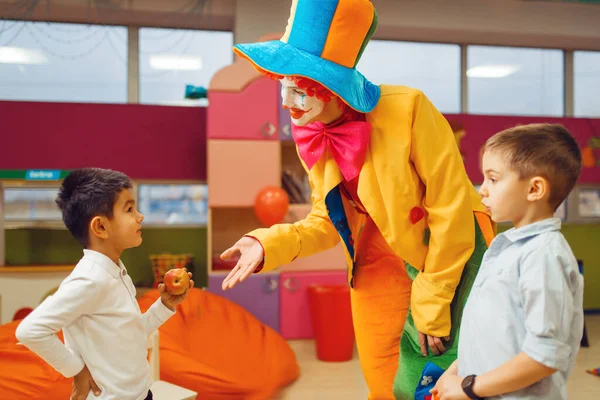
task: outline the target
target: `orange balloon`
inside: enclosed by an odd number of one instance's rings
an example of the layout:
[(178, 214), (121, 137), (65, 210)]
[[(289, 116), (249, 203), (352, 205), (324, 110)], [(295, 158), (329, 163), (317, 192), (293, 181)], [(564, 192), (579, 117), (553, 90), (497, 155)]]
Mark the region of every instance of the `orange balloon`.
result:
[(269, 186), (262, 189), (258, 194), (255, 201), (254, 209), (256, 217), (267, 227), (282, 222), (288, 210), (289, 204), (289, 198), (286, 192), (281, 187)]

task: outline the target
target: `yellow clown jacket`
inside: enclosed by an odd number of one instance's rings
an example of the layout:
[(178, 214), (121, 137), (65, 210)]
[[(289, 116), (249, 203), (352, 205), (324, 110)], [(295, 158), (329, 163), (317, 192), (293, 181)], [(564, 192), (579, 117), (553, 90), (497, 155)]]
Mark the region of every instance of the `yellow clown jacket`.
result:
[[(358, 197), (393, 251), (400, 257), (419, 271), (412, 285), (411, 310), (416, 327), (421, 332), (437, 337), (449, 336), (451, 326), (450, 305), (463, 270), (474, 249), (475, 230), (473, 212), (486, 212), (479, 196), (468, 177), (452, 130), (446, 120), (422, 92), (409, 87), (382, 85), (380, 99), (375, 109), (366, 115), (366, 121), (372, 125), (370, 144), (358, 181)], [(343, 178), (332, 155), (326, 151), (319, 161), (307, 172), (312, 189), (312, 210), (305, 219), (292, 224), (280, 224), (247, 233), (260, 241), (265, 251), (264, 265), (261, 272), (270, 271), (299, 257), (308, 256), (335, 246), (343, 237), (330, 218), (331, 208), (326, 201), (328, 194), (333, 193)], [(417, 221), (409, 217), (415, 206), (424, 210), (424, 217)], [(353, 250), (347, 242), (344, 247), (348, 265), (353, 266)], [(353, 268), (349, 268), (349, 278), (351, 284)]]

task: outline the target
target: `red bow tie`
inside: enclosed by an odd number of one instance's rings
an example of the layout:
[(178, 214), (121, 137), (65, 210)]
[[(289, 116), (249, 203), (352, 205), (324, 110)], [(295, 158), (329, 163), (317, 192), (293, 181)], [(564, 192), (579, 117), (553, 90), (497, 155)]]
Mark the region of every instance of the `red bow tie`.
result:
[(298, 147), (300, 156), (310, 170), (321, 157), (327, 147), (330, 151), (346, 181), (350, 181), (358, 176), (363, 165), (370, 138), (371, 124), (363, 121), (350, 121), (334, 126), (327, 126), (319, 121), (303, 126), (297, 126), (292, 123), (292, 135)]

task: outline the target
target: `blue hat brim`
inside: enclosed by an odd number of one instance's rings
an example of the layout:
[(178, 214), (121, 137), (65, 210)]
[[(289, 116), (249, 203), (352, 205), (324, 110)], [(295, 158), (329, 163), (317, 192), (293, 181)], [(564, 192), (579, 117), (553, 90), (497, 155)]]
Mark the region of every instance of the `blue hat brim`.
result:
[(347, 104), (356, 111), (363, 113), (371, 112), (378, 103), (380, 95), (380, 88), (366, 79), (357, 69), (345, 67), (303, 51), (293, 46), (278, 40), (255, 43), (234, 45), (234, 51), (246, 58), (260, 68), (274, 74), (286, 76), (302, 76), (313, 80), (321, 84), (338, 96)]

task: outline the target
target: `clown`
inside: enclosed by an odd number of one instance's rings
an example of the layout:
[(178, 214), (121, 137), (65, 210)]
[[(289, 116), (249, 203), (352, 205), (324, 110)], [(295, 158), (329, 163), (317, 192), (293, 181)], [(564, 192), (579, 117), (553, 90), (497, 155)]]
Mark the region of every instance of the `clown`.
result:
[(292, 132), (299, 156), (309, 176), (312, 190), (312, 210), (304, 220), (291, 224), (280, 224), (250, 232), (222, 254), (222, 258), (241, 257), (223, 283), (223, 289), (231, 288), (253, 273), (273, 270), (279, 266), (333, 247), (341, 240), (344, 245), (351, 291), (352, 311), (359, 357), (371, 399), (412, 399), (422, 383), (431, 384), (422, 376), (431, 361), (439, 369), (445, 369), (456, 359), (457, 335), (462, 310), (483, 255), (494, 234), (495, 229), (465, 171), (452, 128), (421, 91), (403, 86), (375, 86), (354, 68), (377, 26), (377, 13), (369, 0), (293, 0), (287, 30), (281, 40), (234, 46), (235, 53), (248, 60), (261, 72), (282, 82), (282, 105), (289, 110), (292, 120)]

